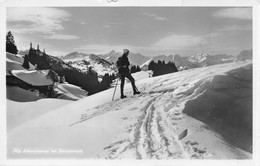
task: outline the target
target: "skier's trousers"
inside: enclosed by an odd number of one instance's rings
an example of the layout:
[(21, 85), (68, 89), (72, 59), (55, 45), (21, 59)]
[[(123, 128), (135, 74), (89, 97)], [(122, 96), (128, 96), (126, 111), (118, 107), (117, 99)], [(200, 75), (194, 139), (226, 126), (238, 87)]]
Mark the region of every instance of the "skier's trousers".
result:
[(129, 72), (127, 72), (119, 74), (121, 75), (121, 88), (120, 86), (121, 90), (121, 95), (124, 95), (124, 88), (125, 78), (128, 78), (130, 80), (134, 93), (136, 91), (135, 84), (135, 80), (134, 79)]

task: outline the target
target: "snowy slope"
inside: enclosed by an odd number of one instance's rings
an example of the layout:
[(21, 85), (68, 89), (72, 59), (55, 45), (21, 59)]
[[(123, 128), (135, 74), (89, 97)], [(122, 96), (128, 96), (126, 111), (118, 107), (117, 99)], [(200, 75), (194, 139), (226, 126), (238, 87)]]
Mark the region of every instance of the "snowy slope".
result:
[(8, 112), (7, 119), (7, 130), (10, 130), (20, 125), (36, 118), (56, 108), (63, 106), (72, 102), (72, 101), (67, 100), (53, 99), (42, 99), (35, 102), (17, 102), (9, 100), (7, 100), (7, 108)]
[(63, 99), (76, 100), (81, 99), (87, 96), (87, 92), (79, 87), (71, 84), (65, 83), (63, 84), (58, 84), (55, 89), (54, 89), (59, 96), (58, 98)]
[(13, 101), (22, 102), (35, 101), (40, 99), (43, 98), (39, 96), (39, 91), (34, 91), (26, 90), (16, 86), (6, 86), (6, 98)]
[[(218, 65), (175, 73), (136, 81), (137, 86), (143, 93), (137, 96), (133, 96), (130, 84), (126, 85), (125, 92), (128, 98), (118, 100), (120, 93), (117, 88), (115, 101), (111, 101), (114, 89), (110, 89), (93, 95), (58, 108), (15, 128), (8, 132), (8, 157), (15, 158), (60, 157), (117, 159), (121, 158), (132, 159), (204, 159), (249, 159), (253, 156), (249, 151), (252, 142), (250, 132), (248, 133), (252, 127), (252, 76), (252, 62), (247, 63), (233, 63)], [(11, 150), (15, 147), (23, 148), (54, 149), (54, 151), (38, 153), (16, 153)], [(236, 120), (242, 123), (243, 127), (236, 125)], [(69, 153), (63, 152), (72, 149)]]

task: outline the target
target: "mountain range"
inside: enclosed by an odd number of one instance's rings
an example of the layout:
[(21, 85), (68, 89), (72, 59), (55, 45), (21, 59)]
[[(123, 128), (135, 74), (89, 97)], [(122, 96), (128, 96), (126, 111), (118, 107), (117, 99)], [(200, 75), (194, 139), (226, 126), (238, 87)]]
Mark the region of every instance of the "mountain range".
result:
[(88, 71), (90, 67), (95, 71), (96, 71), (98, 75), (105, 75), (106, 73), (110, 74), (115, 73), (113, 70), (111, 63), (106, 60), (101, 58), (98, 56), (94, 54), (87, 54), (76, 52), (72, 52), (60, 58), (64, 61), (73, 67), (74, 67), (81, 70), (82, 72), (86, 72)]
[[(142, 70), (147, 70), (148, 66), (151, 61), (158, 62), (159, 60), (167, 63), (170, 61), (174, 62), (178, 69), (186, 69), (195, 68), (220, 64), (238, 61), (251, 60), (252, 58), (252, 49), (248, 49), (250, 50), (245, 50), (241, 51), (239, 55), (235, 56), (232, 55), (222, 54), (211, 55), (204, 53), (195, 54), (190, 56), (183, 57), (177, 54), (175, 55), (160, 55), (153, 57), (147, 57), (138, 53), (130, 52), (128, 57), (131, 65), (136, 65), (140, 66)], [(72, 52), (64, 56), (60, 57), (61, 60), (70, 65), (84, 72), (88, 71), (90, 67), (100, 75), (107, 73), (111, 74), (116, 72), (114, 70), (115, 66), (113, 65), (122, 54), (123, 53), (113, 50), (105, 54), (99, 54), (101, 55), (82, 53), (76, 52)], [(21, 51), (20, 54), (26, 54), (27, 50), (25, 51)]]
[(190, 56), (184, 57), (181, 56), (177, 54), (173, 56), (174, 55), (170, 55), (168, 56), (162, 55), (156, 56), (148, 60), (148, 61), (141, 65), (141, 67), (143, 70), (147, 69), (149, 64), (151, 61), (158, 62), (159, 60), (164, 62), (167, 63), (170, 61), (174, 62), (177, 68), (185, 68), (185, 69), (201, 67), (210, 66), (218, 64), (228, 63), (238, 61), (247, 60), (251, 60), (252, 58), (252, 49), (248, 50), (244, 50), (237, 56), (229, 55), (225, 54), (221, 54), (211, 55), (204, 53), (195, 54)]
[[(158, 62), (159, 60), (168, 63), (169, 61), (174, 62), (177, 68), (182, 69), (186, 69), (202, 67), (238, 61), (244, 60), (248, 60), (252, 59), (252, 49), (250, 50), (244, 50), (237, 56), (222, 54), (211, 55), (204, 53), (195, 54), (190, 56), (183, 57), (177, 54), (173, 56), (174, 55), (165, 56), (167, 55), (160, 55), (150, 58), (140, 54), (136, 53), (130, 52), (128, 57), (131, 65), (136, 65), (140, 66), (142, 70), (147, 70), (148, 66), (151, 61)], [(74, 67), (78, 68), (82, 70), (87, 70), (87, 66), (91, 66), (100, 74), (104, 74), (104, 72), (111, 73), (111, 64), (114, 64), (117, 60), (122, 54), (122, 53), (113, 50), (103, 55), (87, 54), (75, 52), (70, 53), (62, 57), (63, 60), (69, 63)], [(102, 69), (102, 65), (97, 68), (96, 64), (102, 64), (105, 69)], [(102, 72), (99, 71), (102, 70)]]
[[(139, 66), (146, 62), (146, 61), (150, 59), (151, 58), (142, 55), (138, 53), (134, 53), (130, 51), (128, 56), (129, 60), (130, 63), (134, 65), (138, 65)], [(121, 52), (117, 52), (114, 50), (110, 51), (110, 52), (103, 55), (99, 55), (99, 57), (104, 59), (112, 63), (115, 63), (117, 61), (118, 57), (122, 56), (122, 53)]]

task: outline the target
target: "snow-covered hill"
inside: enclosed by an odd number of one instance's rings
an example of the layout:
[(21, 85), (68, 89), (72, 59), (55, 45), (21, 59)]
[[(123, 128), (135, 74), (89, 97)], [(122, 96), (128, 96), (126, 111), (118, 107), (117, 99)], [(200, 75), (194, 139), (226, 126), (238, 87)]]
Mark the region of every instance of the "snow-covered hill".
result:
[(239, 55), (238, 55), (236, 60), (239, 61), (252, 60), (253, 56), (253, 50), (251, 49), (249, 50), (245, 50), (241, 51)]
[(91, 60), (100, 60), (100, 58), (94, 54), (86, 54), (77, 52), (74, 52), (70, 53), (62, 57), (62, 60), (69, 60), (73, 61), (84, 60), (90, 61)]
[[(72, 102), (73, 101), (68, 100), (52, 99), (42, 99), (37, 101), (31, 102), (18, 102), (10, 100), (7, 100), (7, 110), (10, 110), (10, 112), (8, 112), (7, 121), (7, 130), (11, 130), (11, 129), (21, 125), (24, 123), (26, 123), (31, 120), (40, 116), (46, 113), (59, 107), (63, 106)], [(18, 96), (22, 99), (24, 97), (20, 96)], [(12, 109), (8, 108), (11, 107)], [(17, 96), (16, 96), (17, 98), (19, 97)]]
[[(135, 82), (142, 95), (132, 96), (132, 89), (129, 83), (125, 85), (125, 93), (128, 97), (124, 99), (119, 99), (120, 94), (119, 87), (116, 91), (115, 100), (111, 101), (114, 92), (114, 88), (98, 93), (54, 109), (50, 108), (47, 113), (32, 117), (19, 125), (13, 118), (15, 125), (8, 132), (7, 146), (9, 158), (61, 158), (83, 158), (92, 159), (96, 158), (107, 159), (220, 159), (251, 159), (252, 141), (252, 62), (244, 63), (228, 63), (174, 73), (151, 78), (147, 77), (147, 72), (137, 73), (134, 77), (144, 78)], [(18, 108), (8, 103), (7, 116)], [(146, 74), (146, 76), (141, 77), (140, 74)], [(24, 119), (22, 113), (20, 118)], [(17, 148), (19, 152), (13, 150)], [(23, 111), (22, 107), (19, 111)]]
[(96, 71), (98, 75), (102, 76), (106, 74), (106, 73), (111, 74), (116, 72), (113, 69), (113, 67), (110, 62), (101, 58), (94, 54), (87, 54), (75, 52), (72, 52), (72, 53), (65, 55), (67, 56), (62, 57), (63, 61), (67, 62), (70, 65), (75, 68), (79, 69), (83, 72), (88, 72), (90, 66), (92, 69), (92, 70)]

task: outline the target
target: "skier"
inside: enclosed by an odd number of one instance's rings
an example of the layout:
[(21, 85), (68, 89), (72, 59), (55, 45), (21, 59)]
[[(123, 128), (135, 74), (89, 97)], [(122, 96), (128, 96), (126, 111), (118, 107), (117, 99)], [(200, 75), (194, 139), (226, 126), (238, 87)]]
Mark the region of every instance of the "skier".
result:
[(121, 91), (121, 99), (126, 98), (126, 96), (124, 94), (124, 87), (125, 77), (129, 79), (131, 83), (133, 89), (133, 93), (134, 95), (136, 94), (140, 94), (140, 93), (135, 85), (135, 81), (133, 77), (132, 77), (130, 73), (129, 66), (130, 64), (128, 59), (129, 51), (128, 49), (123, 49), (123, 54), (122, 56), (118, 58), (117, 63), (117, 64), (119, 75), (121, 79), (121, 87), (120, 85)]

